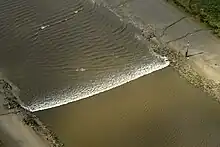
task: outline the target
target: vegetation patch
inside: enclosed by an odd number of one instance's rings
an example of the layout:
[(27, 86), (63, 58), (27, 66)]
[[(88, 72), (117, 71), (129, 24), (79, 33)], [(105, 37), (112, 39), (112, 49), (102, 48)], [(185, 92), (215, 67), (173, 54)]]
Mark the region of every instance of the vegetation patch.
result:
[(179, 6), (183, 7), (186, 11), (192, 14), (198, 18), (203, 22), (207, 24), (213, 29), (213, 33), (220, 37), (220, 0), (172, 0), (173, 2)]

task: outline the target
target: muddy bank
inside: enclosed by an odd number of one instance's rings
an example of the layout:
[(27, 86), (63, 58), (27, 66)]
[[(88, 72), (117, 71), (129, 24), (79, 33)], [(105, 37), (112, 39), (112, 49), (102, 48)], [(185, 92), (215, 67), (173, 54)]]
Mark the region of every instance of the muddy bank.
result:
[(151, 46), (154, 51), (159, 54), (163, 56), (167, 56), (170, 61), (170, 66), (174, 68), (179, 74), (181, 76), (185, 78), (185, 79), (196, 87), (200, 88), (201, 89), (205, 92), (207, 93), (220, 103), (220, 85), (214, 81), (212, 80), (210, 80), (202, 76), (196, 72), (195, 68), (194, 63), (189, 60), (190, 57), (185, 57), (182, 53), (177, 51), (176, 49), (163, 45), (162, 44), (157, 37), (152, 37), (154, 38), (151, 38), (152, 45)]
[[(180, 76), (185, 78), (189, 82), (196, 87), (200, 88), (205, 92), (210, 94), (215, 99), (219, 101), (220, 99), (220, 90), (219, 77), (214, 75), (219, 75), (219, 71), (217, 66), (220, 60), (215, 60), (215, 56), (218, 56), (218, 45), (212, 37), (208, 37), (208, 41), (206, 45), (204, 43), (208, 35), (206, 32), (194, 37), (194, 40), (188, 37), (192, 36), (204, 28), (199, 28), (195, 30), (187, 32), (181, 32), (181, 27), (184, 31), (184, 25), (189, 25), (189, 28), (194, 28), (194, 25), (185, 20), (185, 24), (180, 24), (173, 32), (169, 32), (173, 27), (188, 17), (183, 13), (179, 12), (181, 16), (179, 19), (167, 24), (161, 17), (169, 19), (169, 17), (173, 12), (169, 6), (165, 3), (158, 1), (154, 3), (151, 1), (148, 3), (144, 3), (140, 1), (126, 1), (116, 5), (112, 2), (106, 1), (106, 5), (116, 12), (123, 20), (128, 23), (133, 25), (141, 31), (141, 35), (137, 37), (151, 49), (160, 55), (167, 57), (170, 62), (170, 66), (174, 68), (178, 72)], [(184, 50), (187, 45), (186, 42), (190, 42), (189, 57), (187, 58), (184, 56), (185, 54)], [(158, 11), (158, 15), (150, 14), (146, 14), (152, 11), (146, 11), (150, 7), (155, 7), (153, 11)], [(136, 10), (137, 8), (148, 4), (150, 5), (140, 11)], [(147, 20), (151, 18), (157, 17), (162, 19), (156, 20)], [(157, 24), (166, 24), (162, 27), (157, 27)], [(206, 68), (202, 68), (202, 65), (205, 63)], [(180, 32), (179, 34), (172, 36), (176, 32)], [(165, 11), (159, 12), (162, 7)], [(199, 48), (199, 45), (205, 47), (203, 48)], [(190, 45), (195, 43), (195, 47)], [(210, 51), (210, 46), (214, 50)], [(168, 13), (164, 15), (159, 13)], [(200, 38), (202, 35), (205, 39)], [(188, 40), (189, 40), (185, 42), (182, 40)]]
[(179, 0), (170, 0), (170, 2), (174, 3), (174, 4), (183, 9), (188, 13), (189, 13), (195, 17), (195, 18), (204, 23), (212, 29), (214, 34), (218, 37), (220, 37), (220, 28), (219, 24), (220, 24), (219, 10), (220, 6), (220, 2), (216, 0)]
[[(42, 137), (45, 143), (43, 146), (48, 146), (48, 145), (52, 147), (62, 147), (63, 145), (59, 140), (55, 134), (44, 124), (34, 115), (30, 112), (22, 108), (20, 104), (20, 101), (17, 95), (16, 91), (18, 91), (18, 89), (14, 86), (9, 81), (4, 79), (0, 79), (0, 93), (3, 97), (2, 103), (3, 102), (1, 113), (1, 117), (2, 116), (14, 117), (9, 115), (13, 114), (11, 115), (15, 115), (19, 118), (17, 119), (23, 122), (21, 123), (25, 126), (28, 126), (28, 128), (31, 128), (41, 139)], [(20, 135), (26, 137), (25, 134), (22, 134)], [(2, 122), (4, 123), (4, 119)], [(3, 119), (5, 118), (0, 118)], [(27, 138), (29, 137), (28, 135)], [(3, 145), (3, 140), (2, 143)]]

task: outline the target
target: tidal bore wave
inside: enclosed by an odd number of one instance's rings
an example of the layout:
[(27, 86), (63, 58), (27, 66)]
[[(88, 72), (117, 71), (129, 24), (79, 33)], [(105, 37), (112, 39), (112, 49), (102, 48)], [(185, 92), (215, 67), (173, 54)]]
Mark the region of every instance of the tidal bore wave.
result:
[(133, 70), (132, 70), (128, 72), (120, 73), (113, 75), (109, 75), (109, 77), (104, 78), (103, 81), (94, 81), (97, 82), (93, 84), (85, 87), (80, 88), (82, 89), (77, 88), (71, 92), (67, 94), (52, 96), (51, 97), (48, 101), (42, 101), (36, 102), (32, 104), (29, 106), (22, 106), (26, 109), (32, 112), (34, 112), (52, 108), (70, 103), (76, 101), (87, 98), (94, 95), (101, 93), (119, 86), (136, 79), (153, 72), (164, 68), (168, 66), (169, 65), (169, 61), (167, 61), (165, 57), (160, 57), (164, 59), (164, 63), (151, 63), (151, 64), (133, 67)]
[(0, 55), (0, 67), (6, 77), (20, 89), (20, 98), (23, 103), (22, 106), (31, 111), (38, 111), (51, 108), (89, 97), (116, 87), (150, 73), (168, 66), (169, 62), (164, 58), (149, 51), (147, 40), (141, 42), (137, 36), (141, 36), (141, 30), (123, 21), (122, 17), (117, 16), (113, 11), (88, 0), (39, 0), (35, 1), (29, 0), (2, 0), (0, 3), (0, 20), (0, 42), (1, 46)]

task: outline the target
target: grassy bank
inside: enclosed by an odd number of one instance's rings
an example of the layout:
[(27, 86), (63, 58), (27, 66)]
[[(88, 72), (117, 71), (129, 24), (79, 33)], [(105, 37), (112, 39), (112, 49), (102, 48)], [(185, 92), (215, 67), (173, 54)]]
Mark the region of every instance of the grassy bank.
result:
[(197, 17), (203, 22), (207, 24), (212, 28), (214, 33), (219, 37), (220, 37), (220, 0), (172, 0), (173, 2), (179, 6), (183, 7), (186, 11), (192, 14)]

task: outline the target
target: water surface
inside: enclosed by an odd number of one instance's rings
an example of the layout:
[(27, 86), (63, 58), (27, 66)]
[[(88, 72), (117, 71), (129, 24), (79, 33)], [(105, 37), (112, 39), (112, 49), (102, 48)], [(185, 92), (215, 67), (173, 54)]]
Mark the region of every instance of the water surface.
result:
[(219, 138), (220, 134), (220, 107), (218, 103), (214, 101), (208, 96), (200, 90), (190, 85), (170, 68), (166, 68), (111, 90), (94, 96), (90, 98), (52, 109), (36, 113), (43, 121), (51, 126), (52, 130), (56, 132), (59, 137), (66, 147), (71, 147), (75, 146), (84, 147), (156, 147), (214, 147), (220, 146), (220, 142)]
[(58, 106), (87, 97), (102, 92), (130, 81), (159, 69), (166, 67), (169, 63), (163, 58), (156, 56), (149, 51), (148, 44), (141, 43), (137, 38), (140, 34), (139, 30), (125, 23), (111, 11), (88, 0), (16, 0), (0, 0), (0, 20), (0, 42), (1, 46), (0, 55), (0, 71), (21, 90), (20, 97), (26, 108), (32, 111), (36, 111)]

